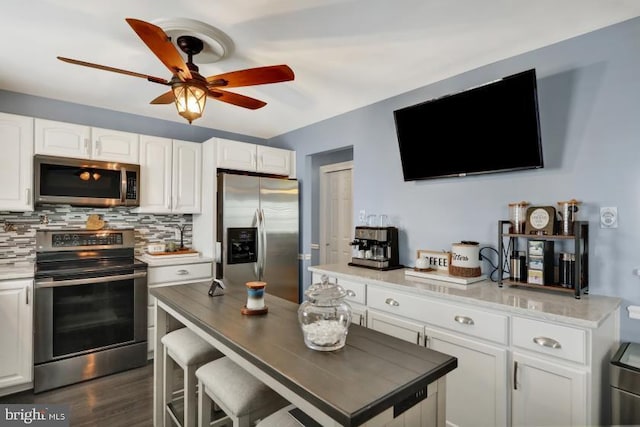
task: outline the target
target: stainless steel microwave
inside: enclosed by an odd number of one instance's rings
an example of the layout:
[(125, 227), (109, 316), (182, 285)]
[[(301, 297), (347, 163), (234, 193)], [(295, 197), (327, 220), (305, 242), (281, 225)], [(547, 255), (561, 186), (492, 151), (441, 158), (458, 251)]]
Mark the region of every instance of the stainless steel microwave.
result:
[(34, 155), (34, 186), (35, 190), (34, 199), (36, 205), (47, 204), (68, 204), (78, 206), (98, 206), (102, 207), (117, 206), (139, 206), (140, 166), (135, 164), (130, 164), (82, 159)]

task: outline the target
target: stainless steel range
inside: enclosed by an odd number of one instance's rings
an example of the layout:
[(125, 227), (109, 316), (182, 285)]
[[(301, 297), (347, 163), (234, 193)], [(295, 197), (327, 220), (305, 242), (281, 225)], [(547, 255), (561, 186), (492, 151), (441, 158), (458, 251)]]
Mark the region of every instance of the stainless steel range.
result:
[(145, 365), (147, 360), (147, 265), (133, 258), (135, 238), (133, 229), (95, 231), (81, 230), (41, 230), (36, 232), (36, 271), (35, 275), (34, 392), (38, 392)]

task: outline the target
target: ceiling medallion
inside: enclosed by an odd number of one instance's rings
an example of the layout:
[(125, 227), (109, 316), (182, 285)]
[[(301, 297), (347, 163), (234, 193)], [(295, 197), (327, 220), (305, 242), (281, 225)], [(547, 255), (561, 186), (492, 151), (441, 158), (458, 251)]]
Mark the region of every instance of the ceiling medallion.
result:
[(229, 56), (233, 51), (234, 46), (231, 38), (222, 31), (208, 24), (196, 20), (185, 18), (163, 18), (152, 21), (152, 23), (162, 28), (169, 37), (178, 50), (180, 47), (177, 42), (180, 36), (189, 36), (196, 37), (203, 42), (203, 49), (198, 55), (198, 63), (213, 63), (221, 60)]

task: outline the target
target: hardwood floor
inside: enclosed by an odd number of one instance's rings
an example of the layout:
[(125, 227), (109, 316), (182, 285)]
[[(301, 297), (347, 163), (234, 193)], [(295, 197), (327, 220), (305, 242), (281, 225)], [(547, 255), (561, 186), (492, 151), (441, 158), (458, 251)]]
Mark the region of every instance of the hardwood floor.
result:
[(0, 403), (4, 404), (13, 403), (21, 403), (68, 404), (70, 408), (70, 426), (123, 427), (147, 427), (153, 425), (152, 409), (153, 405), (153, 364), (149, 363), (143, 367), (48, 391), (36, 394), (31, 391), (24, 392), (0, 398)]

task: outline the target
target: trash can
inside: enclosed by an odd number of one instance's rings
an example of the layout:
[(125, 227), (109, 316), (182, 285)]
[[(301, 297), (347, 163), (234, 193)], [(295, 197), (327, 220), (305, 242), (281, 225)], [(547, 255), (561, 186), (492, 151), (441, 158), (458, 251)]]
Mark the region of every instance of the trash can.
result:
[(612, 413), (611, 420), (611, 425), (640, 425), (640, 344), (627, 342), (622, 344), (611, 360), (610, 365), (610, 376)]

